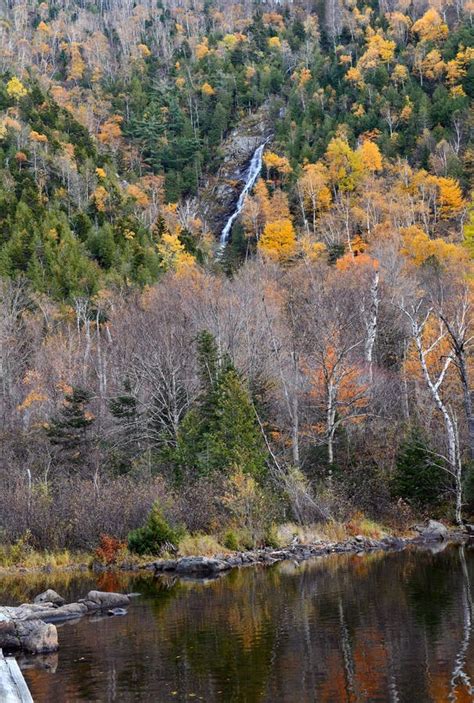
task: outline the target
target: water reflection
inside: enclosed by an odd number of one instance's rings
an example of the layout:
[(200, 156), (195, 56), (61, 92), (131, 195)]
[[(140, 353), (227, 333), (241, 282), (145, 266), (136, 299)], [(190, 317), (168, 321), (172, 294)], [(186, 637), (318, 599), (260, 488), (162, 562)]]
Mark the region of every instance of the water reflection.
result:
[(20, 659), (36, 703), (88, 701), (205, 701), (291, 703), (382, 701), (406, 703), (473, 701), (474, 651), (472, 632), (472, 580), (474, 568), (474, 550), (454, 547), (437, 554), (426, 552), (330, 557), (300, 564), (284, 563), (272, 568), (234, 571), (219, 580), (202, 583), (109, 573), (97, 580), (83, 574), (63, 581), (47, 576), (33, 584), (25, 578), (0, 581), (0, 599), (20, 602), (48, 584), (73, 599), (92, 588), (141, 592), (142, 597), (134, 601), (125, 618), (86, 619), (60, 628), (61, 649), (57, 659)]

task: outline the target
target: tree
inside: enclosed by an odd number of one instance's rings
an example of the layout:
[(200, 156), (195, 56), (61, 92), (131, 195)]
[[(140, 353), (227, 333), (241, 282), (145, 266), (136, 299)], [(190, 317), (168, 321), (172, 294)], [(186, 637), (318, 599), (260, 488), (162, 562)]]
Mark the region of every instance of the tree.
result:
[(282, 219), (266, 224), (261, 237), (258, 243), (258, 249), (264, 255), (275, 261), (284, 262), (291, 258), (296, 253), (296, 237), (292, 222), (288, 219)]
[(178, 461), (184, 469), (195, 470), (206, 476), (216, 471), (228, 474), (234, 470), (238, 470), (255, 477), (260, 477), (264, 474), (266, 454), (264, 444), (251, 399), (243, 381), (227, 357), (219, 358), (214, 338), (207, 332), (202, 332), (199, 338), (198, 348), (201, 385), (201, 393), (198, 401), (185, 417), (179, 431), (177, 453)]
[(95, 420), (95, 416), (87, 409), (92, 397), (90, 392), (82, 388), (75, 386), (65, 396), (62, 409), (58, 415), (52, 419), (46, 430), (47, 435), (51, 443), (58, 448), (60, 456), (66, 465), (70, 464), (76, 466), (89, 463), (90, 459), (87, 455), (89, 447), (89, 431)]
[(420, 428), (412, 427), (410, 432), (401, 445), (397, 457), (396, 469), (392, 483), (392, 491), (395, 497), (400, 497), (417, 509), (429, 508), (439, 503), (447, 487), (446, 474), (438, 464), (433, 452), (429, 447)]

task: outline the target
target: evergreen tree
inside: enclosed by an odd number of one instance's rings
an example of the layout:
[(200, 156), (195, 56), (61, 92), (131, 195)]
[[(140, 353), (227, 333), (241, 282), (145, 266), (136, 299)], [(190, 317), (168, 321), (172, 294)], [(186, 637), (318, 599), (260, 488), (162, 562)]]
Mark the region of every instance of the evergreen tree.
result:
[(87, 453), (90, 443), (90, 435), (89, 430), (95, 420), (93, 414), (86, 409), (91, 399), (91, 395), (87, 390), (77, 387), (73, 387), (70, 393), (66, 394), (62, 410), (56, 417), (52, 419), (46, 431), (50, 441), (58, 450), (59, 454), (65, 462), (77, 465), (88, 460)]
[(434, 457), (418, 428), (413, 428), (401, 446), (397, 459), (396, 470), (392, 485), (392, 494), (396, 497), (400, 497), (418, 509), (435, 505), (440, 502), (447, 487), (446, 475), (442, 468), (438, 465), (441, 460)]
[(240, 376), (227, 356), (220, 360), (214, 338), (208, 331), (200, 334), (198, 345), (201, 385), (201, 394), (195, 407), (190, 410), (183, 421), (178, 439), (177, 460), (181, 468), (195, 469), (203, 475), (218, 471), (229, 473), (236, 468), (255, 477), (261, 476), (265, 470), (266, 451), (249, 392)]

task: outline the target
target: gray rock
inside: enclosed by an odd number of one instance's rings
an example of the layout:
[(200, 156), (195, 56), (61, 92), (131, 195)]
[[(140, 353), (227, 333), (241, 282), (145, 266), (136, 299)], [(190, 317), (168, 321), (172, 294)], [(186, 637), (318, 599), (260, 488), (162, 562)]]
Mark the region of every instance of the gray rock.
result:
[(34, 604), (49, 603), (56, 606), (61, 606), (65, 604), (65, 599), (52, 589), (47, 589), (46, 591), (36, 596), (34, 600)]
[(112, 608), (114, 609), (110, 609), (107, 611), (107, 615), (112, 616), (123, 616), (127, 615), (127, 610), (123, 608)]
[(57, 630), (55, 626), (51, 624), (47, 624), (38, 619), (26, 621), (7, 619), (5, 615), (0, 614), (0, 648), (15, 650), (22, 650), (36, 654), (53, 652), (58, 649), (58, 643)]
[(100, 609), (111, 609), (124, 606), (129, 604), (129, 597), (125, 594), (113, 593), (97, 591), (90, 591), (84, 600), (85, 604), (89, 610)]
[(189, 556), (179, 559), (176, 566), (176, 570), (178, 574), (208, 575), (218, 573), (229, 569), (232, 567), (225, 561), (213, 558)]
[(447, 528), (441, 523), (437, 521), (433, 520), (429, 520), (428, 525), (421, 530), (421, 535), (424, 540), (429, 541), (441, 541), (447, 538), (448, 532)]
[(52, 624), (47, 624), (38, 619), (25, 622), (20, 622), (16, 624), (17, 634), (23, 650), (36, 654), (54, 652), (58, 650), (58, 639), (56, 627)]

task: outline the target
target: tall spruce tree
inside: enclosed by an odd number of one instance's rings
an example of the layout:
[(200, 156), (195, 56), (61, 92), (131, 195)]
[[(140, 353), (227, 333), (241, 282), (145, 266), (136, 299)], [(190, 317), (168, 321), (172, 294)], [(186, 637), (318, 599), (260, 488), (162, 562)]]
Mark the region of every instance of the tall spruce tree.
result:
[(243, 380), (227, 356), (219, 357), (215, 338), (207, 331), (201, 333), (198, 342), (198, 350), (201, 385), (201, 394), (196, 404), (184, 418), (178, 438), (177, 461), (181, 468), (195, 470), (200, 474), (205, 475), (215, 472), (230, 473), (235, 467), (255, 477), (261, 476), (265, 470), (266, 450), (256, 418), (250, 394)]

